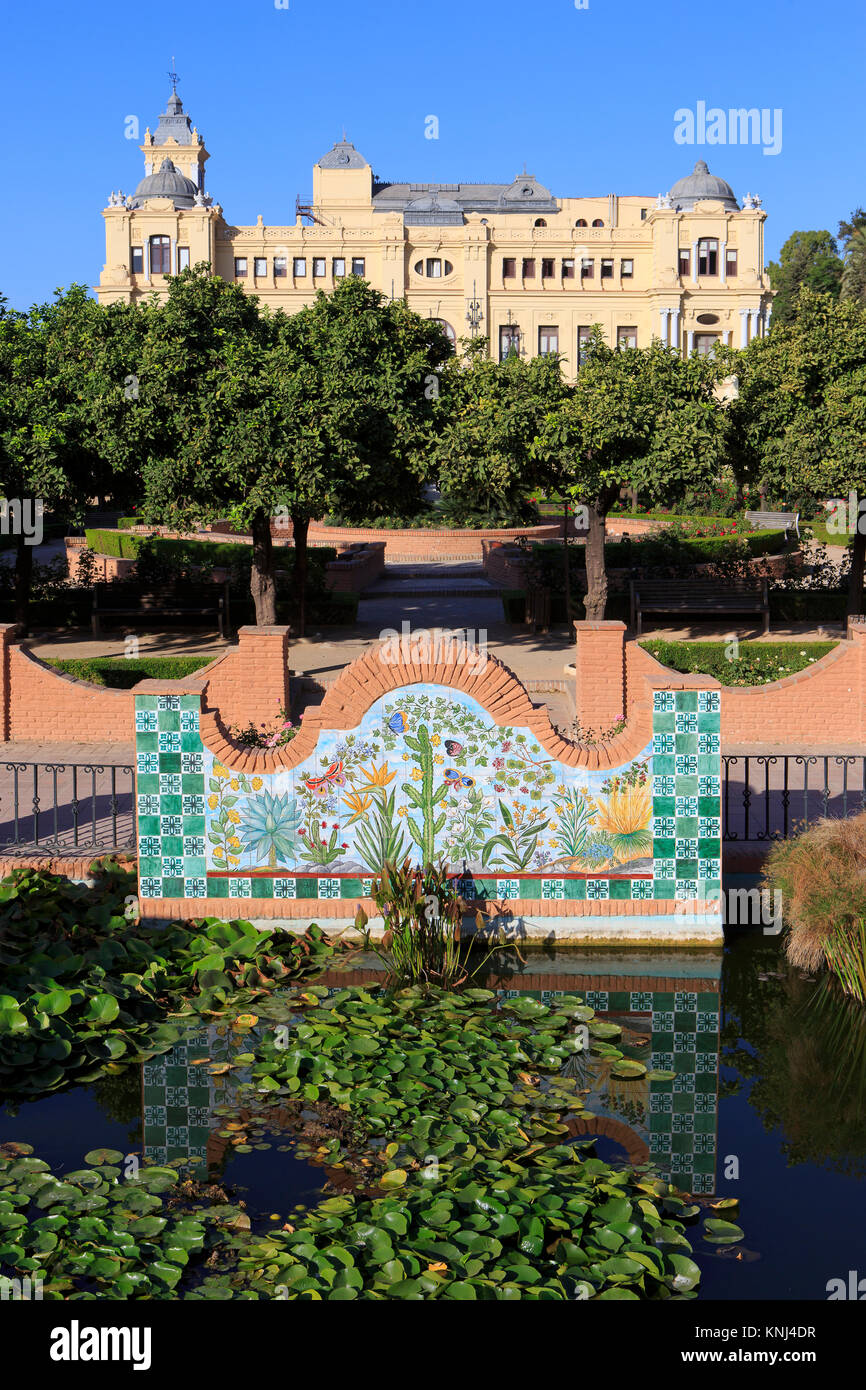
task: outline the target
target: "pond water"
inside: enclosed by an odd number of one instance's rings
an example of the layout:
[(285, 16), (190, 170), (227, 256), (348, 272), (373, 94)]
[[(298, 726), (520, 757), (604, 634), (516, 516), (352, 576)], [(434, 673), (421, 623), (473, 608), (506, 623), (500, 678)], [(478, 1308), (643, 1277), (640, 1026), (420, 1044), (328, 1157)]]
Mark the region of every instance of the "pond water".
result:
[[(826, 1283), (855, 1269), (866, 1275), (866, 1212), (861, 1184), (866, 1166), (866, 1017), (823, 979), (813, 980), (786, 965), (777, 939), (750, 932), (731, 938), (724, 952), (639, 952), (563, 951), (519, 957), (512, 951), (487, 963), (479, 985), (542, 999), (561, 993), (582, 994), (600, 1016), (623, 1026), (622, 1051), (656, 1069), (674, 1071), (674, 1081), (616, 1080), (605, 1062), (577, 1055), (570, 1064), (580, 1076), (598, 1157), (617, 1163), (649, 1161), (700, 1202), (737, 1197), (745, 1241), (729, 1247), (703, 1243), (696, 1225), (687, 1231), (702, 1272), (700, 1299), (826, 1299)], [(219, 1064), (249, 1050), (259, 1028), (195, 1024), (169, 1052), (97, 1083), (15, 1106), (0, 1107), (0, 1139), (26, 1141), (59, 1172), (79, 1167), (87, 1150), (103, 1146), (143, 1155), (155, 1162), (194, 1160), (197, 1176), (208, 1177), (245, 1202), (254, 1226), (261, 1228), (340, 1185), (341, 1173), (299, 1159), (277, 1112), (266, 1124), (239, 1107), (234, 1091), (248, 1074), (242, 1065), (219, 1072)], [(327, 974), (320, 982), (335, 989), (381, 977), (374, 961), (359, 960), (351, 969)]]

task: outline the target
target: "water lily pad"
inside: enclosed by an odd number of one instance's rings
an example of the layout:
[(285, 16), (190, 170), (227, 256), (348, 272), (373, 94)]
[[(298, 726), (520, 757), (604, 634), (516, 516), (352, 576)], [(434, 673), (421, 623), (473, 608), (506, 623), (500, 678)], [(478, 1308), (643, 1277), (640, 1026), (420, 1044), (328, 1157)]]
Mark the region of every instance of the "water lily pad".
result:
[(732, 1244), (744, 1239), (745, 1232), (738, 1226), (728, 1221), (716, 1219), (707, 1219), (704, 1224), (702, 1232), (704, 1239), (712, 1243), (725, 1244)]

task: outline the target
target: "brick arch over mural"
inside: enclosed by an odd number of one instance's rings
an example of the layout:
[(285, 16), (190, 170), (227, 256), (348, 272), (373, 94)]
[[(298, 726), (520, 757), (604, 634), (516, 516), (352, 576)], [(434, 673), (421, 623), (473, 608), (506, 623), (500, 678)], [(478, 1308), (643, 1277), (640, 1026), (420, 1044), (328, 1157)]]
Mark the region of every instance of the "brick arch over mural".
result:
[(269, 751), (252, 750), (230, 738), (216, 706), (203, 712), (201, 722), (202, 740), (227, 768), (269, 773), (296, 767), (312, 754), (323, 731), (354, 729), (378, 698), (414, 685), (446, 686), (474, 698), (500, 727), (519, 726), (529, 728), (547, 752), (565, 765), (595, 769), (619, 766), (636, 756), (652, 736), (652, 704), (650, 692), (637, 686), (628, 708), (628, 727), (619, 735), (595, 746), (579, 745), (564, 738), (552, 725), (546, 708), (534, 706), (524, 686), (504, 663), (463, 643), (435, 641), (432, 633), (430, 642), (382, 643), (344, 668), (319, 705), (306, 711), (301, 731), (289, 745)]

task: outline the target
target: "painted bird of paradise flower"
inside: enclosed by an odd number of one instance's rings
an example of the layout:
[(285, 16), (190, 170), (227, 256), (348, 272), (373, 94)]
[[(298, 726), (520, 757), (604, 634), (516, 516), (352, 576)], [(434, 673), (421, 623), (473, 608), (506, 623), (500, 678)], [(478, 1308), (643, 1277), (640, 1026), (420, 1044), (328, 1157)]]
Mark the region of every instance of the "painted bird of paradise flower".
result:
[(373, 795), (353, 790), (343, 796), (342, 800), (352, 813), (346, 825), (351, 825), (364, 816), (371, 806), (373, 801)]
[(391, 772), (386, 761), (378, 767), (371, 763), (369, 768), (363, 766), (359, 766), (359, 772), (367, 780), (364, 784), (355, 790), (364, 793), (371, 791), (382, 791), (397, 776), (396, 772)]
[(618, 784), (613, 785), (606, 802), (597, 799), (597, 816), (595, 828), (611, 846), (613, 861), (620, 864), (652, 854), (652, 833), (650, 825), (652, 810), (651, 794), (648, 784)]

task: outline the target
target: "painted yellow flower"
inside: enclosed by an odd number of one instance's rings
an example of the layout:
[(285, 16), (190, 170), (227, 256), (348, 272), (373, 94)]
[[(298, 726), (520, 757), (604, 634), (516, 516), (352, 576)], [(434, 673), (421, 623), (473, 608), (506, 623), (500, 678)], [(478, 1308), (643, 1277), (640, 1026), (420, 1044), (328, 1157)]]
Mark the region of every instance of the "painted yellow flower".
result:
[(402, 760), (405, 761), (409, 761), (409, 755), (405, 753), (402, 756)]
[(240, 863), (240, 856), (228, 855), (228, 863), (232, 865), (236, 865)]
[(440, 755), (436, 755), (434, 758), (434, 763), (438, 765), (444, 765), (444, 758)]
[(239, 785), (237, 778), (232, 778), (230, 782), (230, 786), (232, 790), (239, 790)]
[(214, 859), (220, 859), (224, 856), (224, 851), (221, 846), (217, 846), (214, 850)]
[(218, 802), (218, 798), (216, 794), (211, 794), (208, 798), (208, 804), (211, 810), (216, 809)]
[(441, 743), (441, 739), (439, 735), (433, 735), (430, 741), (433, 747), (438, 747)]
[[(384, 788), (395, 778), (396, 772), (390, 772), (388, 764), (384, 763), (377, 769), (372, 762), (369, 768), (361, 766), (359, 770), (362, 776), (366, 779), (366, 783), (360, 790), (365, 791), (376, 788)], [(408, 759), (408, 755), (404, 755), (404, 759)]]
[(230, 778), (230, 772), (221, 765), (217, 764), (214, 764), (214, 776), (220, 779)]
[(230, 810), (228, 814), (229, 820), (234, 824), (239, 824), (241, 819), (241, 818), (238, 812), (234, 810)]
[(254, 790), (260, 790), (263, 784), (263, 779), (257, 776), (252, 779), (252, 786)]
[(342, 798), (345, 804), (350, 810), (352, 814), (347, 824), (351, 824), (366, 813), (372, 804), (373, 796), (359, 791), (351, 791)]
[(402, 806), (398, 808), (398, 817), (404, 817), (408, 814), (406, 806)]
[(412, 770), (411, 776), (414, 781), (422, 780), (423, 774), (421, 770), (416, 768)]

